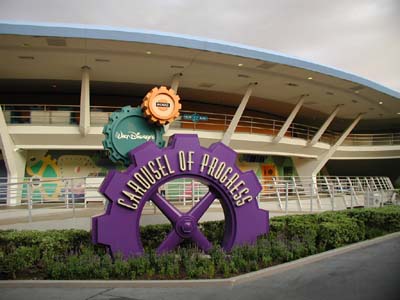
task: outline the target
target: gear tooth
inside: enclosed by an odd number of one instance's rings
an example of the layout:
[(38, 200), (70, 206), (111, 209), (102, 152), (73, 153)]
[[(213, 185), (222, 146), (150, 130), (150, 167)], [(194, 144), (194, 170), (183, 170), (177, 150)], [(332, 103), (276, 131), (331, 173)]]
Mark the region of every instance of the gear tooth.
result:
[(219, 142), (212, 144), (209, 148), (210, 152), (218, 156), (223, 157), (226, 162), (231, 164), (235, 164), (236, 160), (237, 154), (234, 150), (224, 144), (220, 142)]
[(184, 146), (188, 146), (191, 148), (195, 148), (200, 147), (199, 139), (198, 138), (197, 134), (175, 134), (170, 137), (168, 147), (174, 148)]
[(168, 93), (168, 91), (167, 87), (163, 86), (161, 86), (158, 91), (160, 93)]
[(138, 106), (137, 106), (133, 108), (132, 107), (132, 111), (136, 114), (141, 114), (142, 110), (140, 105)]
[(107, 139), (103, 141), (103, 145), (105, 149), (106, 148), (110, 151), (112, 151), (112, 146), (109, 140), (108, 141)]
[(132, 108), (131, 106), (125, 106), (121, 108), (121, 112), (128, 113), (130, 113)]
[(112, 161), (116, 163), (117, 161), (118, 163), (118, 157), (115, 157), (114, 153), (111, 153), (109, 157)]
[[(258, 179), (258, 178), (254, 172), (255, 171), (248, 170), (250, 171), (242, 172), (241, 178), (246, 182), (250, 182), (254, 183), (254, 184), (251, 189), (253, 192), (255, 197), (261, 192), (262, 188), (262, 187)], [(258, 208), (258, 203), (257, 206)]]

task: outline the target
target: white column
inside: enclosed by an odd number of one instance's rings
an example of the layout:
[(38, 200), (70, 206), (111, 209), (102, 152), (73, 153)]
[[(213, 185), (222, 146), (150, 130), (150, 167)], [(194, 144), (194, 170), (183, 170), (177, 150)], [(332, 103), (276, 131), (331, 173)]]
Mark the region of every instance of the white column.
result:
[(304, 98), (308, 95), (301, 95), (296, 105), (285, 122), (280, 130), (273, 140), (274, 143), (279, 143), (280, 141), (286, 133), (297, 114), (304, 102)]
[(292, 159), (295, 165), (297, 172), (299, 176), (310, 176), (315, 177), (325, 165), (328, 161), (333, 155), (337, 149), (343, 142), (351, 132), (358, 123), (362, 117), (362, 114), (359, 114), (350, 125), (342, 134), (335, 144), (331, 146), (329, 150), (322, 154), (316, 159), (302, 158), (298, 158), (296, 157)]
[(8, 127), (6, 123), (2, 109), (0, 108), (0, 146), (5, 163), (7, 171), (8, 185), (9, 187), (7, 195), (7, 205), (15, 205), (19, 203), (21, 199), (22, 184), (16, 185), (12, 185), (18, 182), (22, 181), (25, 174), (26, 156), (26, 151), (16, 148), (14, 142), (9, 134)]
[[(181, 73), (175, 73), (172, 79), (171, 85), (171, 89), (173, 89), (177, 94), (178, 90), (180, 81), (180, 76), (181, 78), (183, 74)], [(165, 126), (164, 124), (164, 134), (166, 134), (170, 127), (170, 124), (166, 124)], [(168, 144), (169, 143), (166, 143), (166, 147)]]
[(242, 115), (245, 109), (254, 87), (257, 83), (250, 83), (242, 99), (240, 104), (237, 109), (233, 118), (230, 123), (228, 128), (224, 134), (224, 135), (221, 141), (224, 144), (228, 146), (231, 140), (232, 136), (236, 129)]
[(79, 129), (82, 136), (86, 136), (88, 134), (90, 127), (90, 72), (90, 68), (87, 66), (83, 66), (82, 69), (81, 93), (80, 102), (80, 116)]
[(181, 73), (177, 73), (176, 75), (175, 73), (172, 79), (171, 86), (171, 90), (172, 88), (175, 92), (176, 94), (178, 91), (180, 80), (180, 76), (181, 78), (183, 74)]
[(339, 111), (341, 106), (342, 105), (338, 105), (332, 112), (330, 115), (318, 131), (313, 138), (308, 144), (308, 146), (311, 146), (316, 144), (324, 133), (335, 117)]
[(335, 152), (337, 148), (341, 145), (351, 132), (359, 122), (361, 120), (363, 113), (360, 113), (356, 118), (343, 133), (333, 146), (331, 147), (329, 151), (331, 151)]

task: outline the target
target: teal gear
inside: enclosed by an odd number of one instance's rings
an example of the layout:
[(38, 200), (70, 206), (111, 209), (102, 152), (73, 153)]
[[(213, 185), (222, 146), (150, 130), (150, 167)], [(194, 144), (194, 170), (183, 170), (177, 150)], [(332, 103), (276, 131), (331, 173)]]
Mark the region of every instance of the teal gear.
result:
[(134, 108), (130, 106), (124, 106), (120, 111), (116, 111), (111, 114), (109, 118), (109, 122), (104, 126), (103, 131), (105, 138), (102, 143), (105, 150), (108, 150), (109, 158), (114, 162), (121, 161), (126, 167), (131, 163), (128, 154), (131, 150), (150, 140), (154, 142), (158, 147), (162, 148), (165, 142), (162, 137), (164, 133), (163, 127), (148, 123), (147, 119), (143, 115), (142, 110), (140, 106)]

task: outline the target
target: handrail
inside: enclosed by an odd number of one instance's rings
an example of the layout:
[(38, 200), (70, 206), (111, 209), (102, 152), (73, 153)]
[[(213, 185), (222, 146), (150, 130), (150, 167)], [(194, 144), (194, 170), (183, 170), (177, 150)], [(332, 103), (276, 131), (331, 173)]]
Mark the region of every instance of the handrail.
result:
[[(302, 211), (306, 210), (315, 211), (352, 208), (358, 206), (382, 205), (386, 203), (393, 203), (398, 195), (388, 177), (348, 176), (322, 176), (316, 177), (280, 176), (282, 177), (260, 178), (261, 191), (256, 199), (261, 205), (287, 211), (289, 205), (289, 210)], [(48, 178), (33, 177), (15, 178), (8, 178), (0, 177), (0, 205), (26, 205), (29, 210), (29, 220), (33, 219), (31, 212), (34, 207), (45, 207), (49, 205), (56, 207), (73, 208), (77, 205), (85, 208), (89, 202), (97, 201), (106, 204), (106, 198), (97, 191), (104, 177), (87, 177), (70, 177)], [(192, 206), (208, 193), (208, 186), (192, 178), (180, 178), (164, 184), (161, 191), (169, 201), (172, 201), (184, 206)], [(152, 206), (148, 202), (145, 207)], [(375, 203), (378, 198), (379, 203)]]
[[(79, 105), (26, 104), (0, 104), (6, 114), (6, 122), (17, 125), (20, 123), (48, 124), (63, 125), (67, 124), (76, 125), (79, 123)], [(181, 116), (185, 114), (193, 114), (206, 115), (208, 118), (207, 122), (200, 121), (196, 122), (189, 120), (185, 120), (181, 117), (173, 123), (171, 128), (183, 128), (197, 130), (209, 130), (222, 131), (226, 130), (233, 117), (233, 114), (224, 114), (212, 112), (201, 112), (188, 110), (186, 111), (181, 111)], [(265, 118), (254, 116), (242, 116), (235, 132), (243, 132), (253, 134), (259, 134), (276, 135), (284, 124), (284, 120)], [(400, 132), (394, 132), (390, 133), (350, 134), (345, 140), (342, 145), (346, 146), (353, 145), (400, 145)], [(292, 123), (289, 128), (285, 136), (292, 138), (301, 138), (310, 141), (319, 129), (318, 127), (306, 125), (298, 123)], [(113, 106), (91, 106), (91, 114), (97, 114), (92, 119), (92, 123), (96, 125), (104, 125), (108, 120), (111, 113), (121, 107)], [(340, 137), (340, 133), (327, 130), (319, 140), (326, 143), (332, 144)], [(41, 114), (36, 112), (46, 112)]]

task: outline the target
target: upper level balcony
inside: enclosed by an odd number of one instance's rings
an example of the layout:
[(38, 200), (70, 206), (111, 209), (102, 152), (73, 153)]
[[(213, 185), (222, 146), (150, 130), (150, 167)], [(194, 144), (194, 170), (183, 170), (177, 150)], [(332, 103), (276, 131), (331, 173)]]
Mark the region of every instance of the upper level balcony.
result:
[[(86, 138), (80, 137), (78, 128), (80, 116), (79, 106), (47, 105), (31, 105), (3, 104), (2, 109), (11, 134), (17, 147), (24, 149), (54, 148), (61, 149), (102, 149), (102, 128), (108, 121), (109, 115), (121, 107), (103, 106), (91, 106), (90, 118), (91, 130)], [(248, 116), (244, 115), (240, 120), (231, 143), (232, 147), (241, 153), (272, 154), (305, 157), (315, 157), (333, 145), (342, 133), (327, 130), (322, 136), (317, 144), (310, 146), (308, 144), (316, 133), (319, 128), (299, 123), (292, 123), (280, 144), (275, 146), (272, 141), (284, 124), (284, 120)], [(335, 154), (333, 159), (391, 158), (400, 157), (400, 132), (350, 134), (344, 141)], [(232, 120), (233, 115), (217, 113), (194, 111), (181, 111), (181, 116), (170, 127), (166, 134), (166, 138), (175, 133), (197, 133), (202, 141), (207, 144), (220, 140)]]

